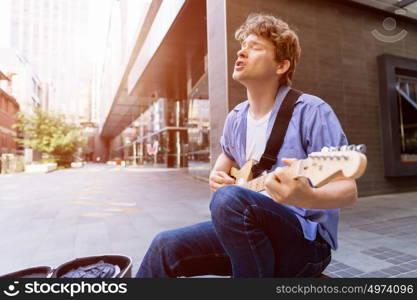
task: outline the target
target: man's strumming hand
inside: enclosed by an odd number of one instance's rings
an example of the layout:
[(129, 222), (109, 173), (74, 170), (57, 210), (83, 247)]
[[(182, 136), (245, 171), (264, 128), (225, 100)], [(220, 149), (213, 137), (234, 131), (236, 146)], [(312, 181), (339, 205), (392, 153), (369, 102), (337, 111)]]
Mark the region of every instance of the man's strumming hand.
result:
[(231, 185), (235, 183), (235, 179), (229, 176), (226, 172), (222, 171), (217, 171), (213, 170), (210, 174), (209, 179), (209, 183), (211, 191), (215, 192), (218, 188), (223, 187), (221, 186)]

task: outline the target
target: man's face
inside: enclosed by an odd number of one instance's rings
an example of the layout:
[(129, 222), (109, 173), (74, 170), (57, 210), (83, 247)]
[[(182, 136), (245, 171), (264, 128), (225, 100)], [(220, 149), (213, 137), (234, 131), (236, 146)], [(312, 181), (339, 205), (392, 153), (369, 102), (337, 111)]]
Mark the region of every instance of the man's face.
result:
[(275, 59), (275, 46), (271, 41), (255, 34), (251, 34), (241, 43), (241, 48), (237, 53), (238, 57), (235, 64), (233, 75), (233, 79), (234, 79), (244, 84), (248, 82), (270, 80), (272, 78), (280, 79), (277, 73), (278, 64)]

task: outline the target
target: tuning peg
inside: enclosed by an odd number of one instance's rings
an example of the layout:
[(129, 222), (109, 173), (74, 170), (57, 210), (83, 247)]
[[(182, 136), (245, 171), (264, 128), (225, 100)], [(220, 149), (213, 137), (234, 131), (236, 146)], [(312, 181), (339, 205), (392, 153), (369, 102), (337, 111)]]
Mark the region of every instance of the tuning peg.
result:
[(355, 151), (356, 149), (356, 145), (352, 144), (348, 146), (347, 145), (347, 150), (350, 151)]
[(330, 148), (325, 146), (325, 148), (324, 146), (321, 150), (321, 152), (330, 152)]
[(361, 153), (365, 154), (367, 150), (367, 148), (365, 144), (360, 144), (355, 147), (355, 151), (361, 152)]
[(346, 145), (344, 145), (340, 147), (340, 151), (347, 151), (348, 146)]

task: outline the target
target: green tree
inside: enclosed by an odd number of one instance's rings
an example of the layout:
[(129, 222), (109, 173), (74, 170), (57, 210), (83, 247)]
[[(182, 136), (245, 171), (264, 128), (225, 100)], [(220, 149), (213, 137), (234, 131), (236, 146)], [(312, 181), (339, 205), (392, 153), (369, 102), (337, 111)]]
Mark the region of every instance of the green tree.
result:
[(55, 159), (59, 165), (68, 166), (72, 160), (73, 161), (79, 148), (84, 146), (86, 142), (86, 137), (83, 136), (82, 129), (81, 127), (65, 122), (64, 116), (36, 108), (33, 114), (27, 114), (20, 112), (17, 115), (17, 123), (13, 126), (21, 132), (24, 138), (15, 140), (18, 142), (41, 153), (46, 154)]

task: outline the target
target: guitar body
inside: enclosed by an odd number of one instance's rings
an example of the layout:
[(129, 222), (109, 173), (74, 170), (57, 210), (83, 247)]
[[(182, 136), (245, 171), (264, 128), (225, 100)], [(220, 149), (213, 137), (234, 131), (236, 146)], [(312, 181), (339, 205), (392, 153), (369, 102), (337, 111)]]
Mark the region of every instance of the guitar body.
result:
[(232, 167), (230, 173), (230, 175), (236, 179), (236, 184), (241, 185), (245, 184), (253, 179), (252, 171), (251, 171), (253, 166), (257, 163), (255, 160), (251, 159), (245, 163), (243, 167), (239, 170), (236, 168)]

